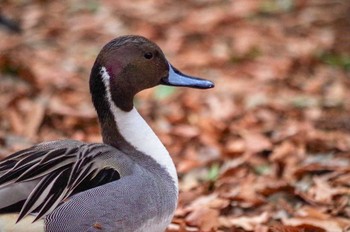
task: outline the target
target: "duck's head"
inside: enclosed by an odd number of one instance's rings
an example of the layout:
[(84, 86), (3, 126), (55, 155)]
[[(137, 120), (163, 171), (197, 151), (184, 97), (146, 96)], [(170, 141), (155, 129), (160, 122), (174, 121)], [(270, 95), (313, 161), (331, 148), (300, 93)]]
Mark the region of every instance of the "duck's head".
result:
[(116, 106), (125, 111), (130, 111), (133, 106), (133, 96), (142, 90), (156, 86), (160, 84), (174, 86), (180, 86), (204, 89), (214, 87), (214, 84), (210, 81), (186, 75), (177, 70), (168, 62), (160, 48), (156, 44), (145, 38), (140, 36), (121, 36), (111, 41), (103, 47), (96, 60), (91, 73), (90, 80), (90, 88), (95, 106), (99, 101), (98, 97), (106, 94), (106, 91), (110, 91), (110, 94)]

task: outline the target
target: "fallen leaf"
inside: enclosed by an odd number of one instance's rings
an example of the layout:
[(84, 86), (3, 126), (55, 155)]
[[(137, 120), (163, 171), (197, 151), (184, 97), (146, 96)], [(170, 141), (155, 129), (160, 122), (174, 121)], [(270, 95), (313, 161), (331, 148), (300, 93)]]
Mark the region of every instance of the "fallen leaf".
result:
[(231, 224), (231, 226), (237, 227), (241, 227), (245, 230), (251, 231), (255, 229), (259, 224), (265, 223), (267, 222), (269, 218), (269, 214), (266, 212), (264, 212), (259, 215), (250, 217), (245, 217), (245, 216), (234, 218), (230, 218), (229, 221)]
[(247, 152), (254, 153), (252, 154), (257, 153), (267, 150), (271, 150), (272, 148), (272, 144), (269, 139), (262, 135), (263, 134), (251, 132), (246, 131), (242, 133), (241, 134), (245, 142), (245, 145)]
[[(327, 220), (316, 219), (310, 218), (286, 218), (282, 219), (283, 224), (292, 226), (309, 225), (307, 224), (314, 226), (319, 227), (325, 230), (325, 231), (338, 232), (342, 232), (344, 227), (346, 226), (341, 226), (335, 218), (330, 218)], [(349, 223), (348, 226), (350, 225)]]
[(219, 225), (219, 219), (218, 221), (219, 211), (216, 209), (214, 209), (203, 207), (192, 211), (186, 218), (186, 222), (187, 222), (191, 225), (197, 226), (201, 228), (201, 231), (211, 231), (217, 229)]

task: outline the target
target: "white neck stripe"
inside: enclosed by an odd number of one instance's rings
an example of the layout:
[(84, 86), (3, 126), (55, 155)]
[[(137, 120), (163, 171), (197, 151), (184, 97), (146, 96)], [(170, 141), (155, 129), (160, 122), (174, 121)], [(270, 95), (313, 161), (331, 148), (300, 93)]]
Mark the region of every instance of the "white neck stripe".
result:
[(116, 106), (112, 99), (110, 89), (110, 77), (105, 67), (102, 67), (100, 71), (101, 76), (106, 89), (106, 96), (110, 106), (116, 124), (121, 134), (125, 139), (128, 142), (138, 150), (151, 157), (162, 166), (166, 169), (172, 178), (177, 188), (178, 188), (178, 179), (176, 171), (175, 166), (168, 152), (164, 146), (159, 139), (134, 107), (131, 111), (127, 112), (123, 111)]

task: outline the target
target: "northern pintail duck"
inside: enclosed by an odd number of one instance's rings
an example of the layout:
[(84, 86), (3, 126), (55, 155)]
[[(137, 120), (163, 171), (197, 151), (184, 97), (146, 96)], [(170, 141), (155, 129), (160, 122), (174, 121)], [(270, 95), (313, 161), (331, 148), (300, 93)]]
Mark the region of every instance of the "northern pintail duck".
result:
[[(42, 224), (40, 231), (53, 232), (106, 231), (140, 231), (159, 232), (164, 231), (171, 221), (177, 204), (178, 192), (178, 181), (175, 166), (168, 152), (156, 135), (136, 110), (133, 103), (134, 96), (142, 90), (159, 85), (182, 86), (205, 89), (215, 85), (210, 81), (185, 75), (170, 65), (160, 48), (156, 44), (141, 36), (122, 36), (111, 41), (102, 48), (93, 66), (90, 77), (90, 90), (94, 106), (97, 112), (102, 133), (103, 143), (88, 143), (72, 140), (63, 140), (41, 143), (27, 149), (19, 151), (7, 157), (0, 162), (0, 213), (18, 212), (18, 222), (29, 215)], [(28, 227), (23, 231), (30, 231)]]

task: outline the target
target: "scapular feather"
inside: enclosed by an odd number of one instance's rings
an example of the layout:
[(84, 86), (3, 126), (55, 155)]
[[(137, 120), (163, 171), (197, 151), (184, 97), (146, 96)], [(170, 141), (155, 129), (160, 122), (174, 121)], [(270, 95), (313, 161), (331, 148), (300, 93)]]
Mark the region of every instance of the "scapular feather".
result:
[(120, 175), (116, 169), (112, 167), (101, 167), (94, 164), (96, 157), (107, 160), (111, 157), (109, 153), (111, 148), (104, 144), (86, 144), (81, 142), (70, 140), (46, 143), (39, 144), (28, 149), (17, 152), (9, 156), (0, 162), (0, 189), (10, 184), (14, 184), (38, 179), (39, 181), (26, 199), (16, 202), (12, 205), (0, 208), (0, 212), (7, 210), (20, 210), (18, 221), (30, 213), (37, 213), (35, 220), (42, 218), (51, 212), (67, 199), (73, 195), (86, 190), (120, 179)]

